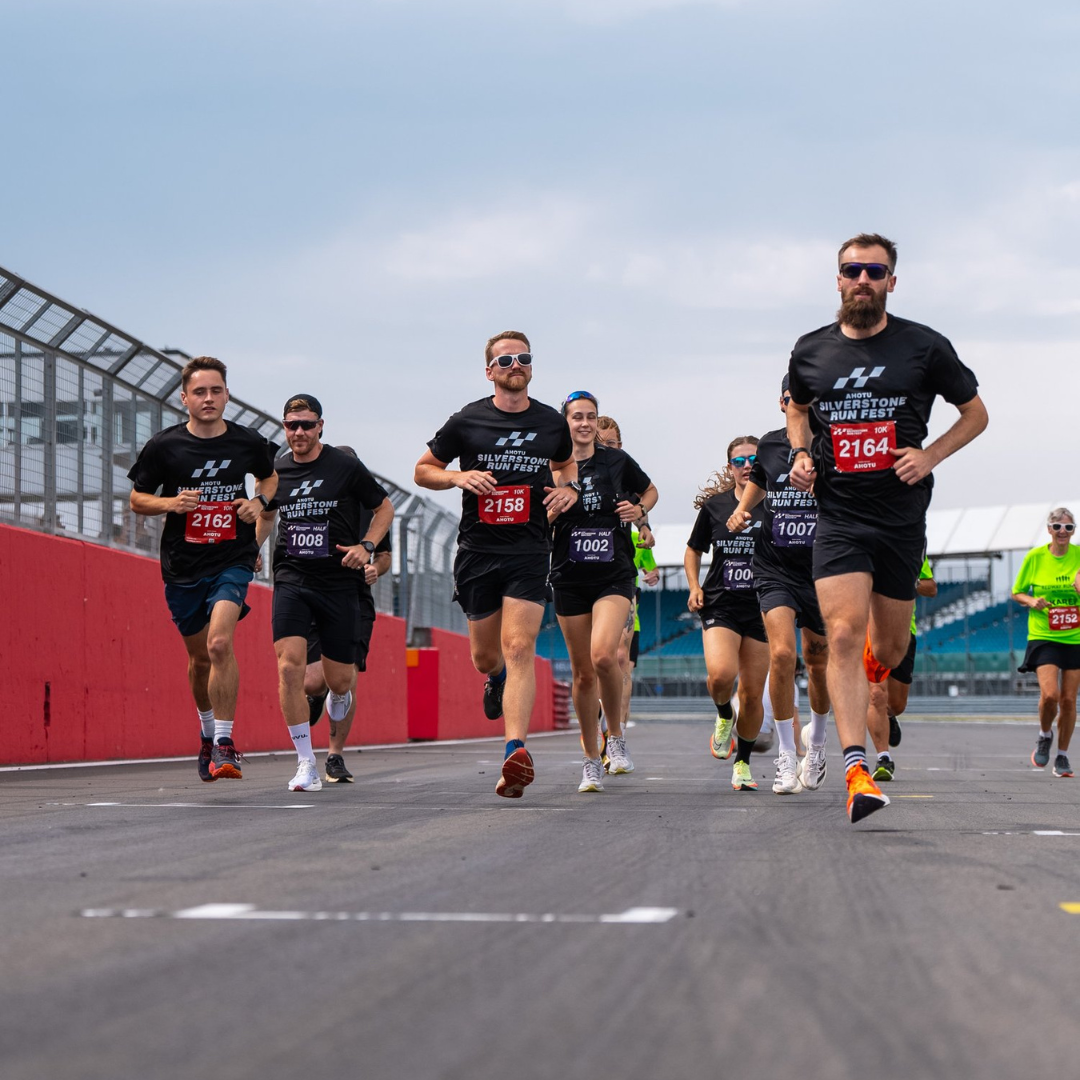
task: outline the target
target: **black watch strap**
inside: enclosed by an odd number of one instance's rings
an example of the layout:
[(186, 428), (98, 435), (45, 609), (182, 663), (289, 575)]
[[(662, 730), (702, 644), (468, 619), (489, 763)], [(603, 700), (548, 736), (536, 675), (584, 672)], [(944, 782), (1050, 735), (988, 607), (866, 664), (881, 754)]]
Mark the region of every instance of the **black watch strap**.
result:
[(260, 493), (256, 493), (254, 497), (257, 500), (262, 504), (264, 510), (268, 508), (269, 504), (269, 500), (265, 495)]
[(369, 554), (374, 554), (375, 550), (375, 544), (370, 541), (365, 539), (360, 541), (360, 545), (366, 549)]

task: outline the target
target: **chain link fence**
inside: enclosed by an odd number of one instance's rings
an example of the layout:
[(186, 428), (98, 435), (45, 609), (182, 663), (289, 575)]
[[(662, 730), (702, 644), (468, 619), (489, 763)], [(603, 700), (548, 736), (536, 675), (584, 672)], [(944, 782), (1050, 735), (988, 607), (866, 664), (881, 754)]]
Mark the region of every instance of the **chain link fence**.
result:
[[(126, 477), (141, 447), (157, 431), (187, 419), (179, 397), (184, 354), (154, 350), (110, 324), (47, 293), (0, 266), (0, 522), (156, 557), (164, 518), (135, 515), (129, 509), (130, 482)], [(373, 590), (377, 610), (406, 618), (410, 643), (418, 628), (436, 627), (464, 632), (467, 621), (452, 600), (452, 564), (456, 546), (457, 518), (433, 502), (378, 476), (395, 506), (393, 572), (380, 579)], [(275, 442), (281, 442), (280, 419), (232, 397), (224, 415), (228, 420), (253, 428)]]

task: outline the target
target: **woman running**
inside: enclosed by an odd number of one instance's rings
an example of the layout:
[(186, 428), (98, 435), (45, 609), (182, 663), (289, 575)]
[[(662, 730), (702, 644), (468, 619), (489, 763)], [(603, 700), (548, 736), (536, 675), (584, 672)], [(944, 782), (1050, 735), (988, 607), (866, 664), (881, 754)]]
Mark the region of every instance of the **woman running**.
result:
[[(661, 577), (651, 550), (655, 545), (655, 539), (647, 518), (641, 520), (638, 526), (632, 528), (631, 533), (635, 554), (634, 562), (637, 573), (632, 610), (632, 627), (628, 627), (623, 636), (619, 651), (619, 661), (623, 676), (623, 699), (622, 726), (625, 733), (629, 718), (630, 705), (633, 689), (633, 672), (639, 656), (641, 579), (649, 586), (657, 585)], [(619, 424), (610, 416), (600, 416), (597, 420), (597, 443), (609, 448), (622, 450), (623, 446)]]
[(1048, 764), (1053, 737), (1053, 721), (1057, 718), (1058, 748), (1052, 772), (1056, 777), (1073, 777), (1067, 754), (1076, 720), (1076, 704), (1080, 673), (1080, 549), (1071, 543), (1076, 524), (1074, 513), (1065, 507), (1058, 507), (1048, 514), (1047, 526), (1050, 542), (1032, 549), (1024, 559), (1013, 587), (1013, 599), (1028, 609), (1028, 644), (1020, 672), (1036, 672), (1041, 696), (1038, 708), (1039, 729), (1036, 747), (1030, 758), (1036, 767), (1043, 768)]
[(635, 461), (623, 451), (596, 446), (598, 405), (593, 394), (578, 390), (568, 396), (562, 407), (572, 435), (581, 496), (566, 513), (553, 515), (553, 546), (551, 574), (556, 615), (565, 638), (572, 670), (572, 694), (585, 752), (580, 792), (602, 792), (604, 771), (597, 719), (601, 696), (607, 707), (608, 734), (606, 748), (611, 774), (633, 771), (622, 728), (622, 674), (618, 661), (619, 644), (630, 617), (635, 575), (631, 523), (643, 520), (658, 498), (657, 489)]
[[(752, 510), (750, 523), (742, 532), (731, 532), (727, 523), (743, 495), (756, 457), (758, 438), (748, 436), (735, 439), (728, 447), (727, 464), (700, 493), (694, 504), (699, 513), (684, 556), (684, 567), (689, 587), (688, 609), (701, 615), (709, 694), (718, 709), (710, 750), (715, 758), (726, 760), (736, 750), (731, 783), (735, 790), (756, 790), (748, 761), (763, 720), (762, 696), (769, 665), (769, 649), (754, 584), (752, 564), (756, 537), (763, 521), (760, 505)], [(702, 553), (712, 550), (712, 561), (702, 587), (699, 580)], [(732, 697), (736, 676), (739, 680), (739, 710), (734, 709)]]

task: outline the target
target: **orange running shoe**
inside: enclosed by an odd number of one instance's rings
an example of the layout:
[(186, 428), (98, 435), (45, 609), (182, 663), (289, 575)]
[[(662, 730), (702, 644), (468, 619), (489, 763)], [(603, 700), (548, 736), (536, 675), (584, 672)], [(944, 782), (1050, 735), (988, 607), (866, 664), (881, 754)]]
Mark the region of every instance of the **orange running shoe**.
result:
[(846, 779), (848, 793), (847, 808), (850, 821), (854, 824), (890, 803), (889, 799), (881, 791), (870, 775), (865, 765), (861, 763), (847, 768)]
[(533, 760), (526, 747), (520, 747), (513, 751), (504, 761), (501, 775), (496, 788), (496, 794), (508, 798), (520, 798), (526, 786), (533, 782), (534, 776), (534, 769)]
[(873, 654), (870, 636), (868, 630), (863, 656), (864, 667), (869, 681), (876, 683), (884, 682), (891, 672), (891, 668), (883, 667)]

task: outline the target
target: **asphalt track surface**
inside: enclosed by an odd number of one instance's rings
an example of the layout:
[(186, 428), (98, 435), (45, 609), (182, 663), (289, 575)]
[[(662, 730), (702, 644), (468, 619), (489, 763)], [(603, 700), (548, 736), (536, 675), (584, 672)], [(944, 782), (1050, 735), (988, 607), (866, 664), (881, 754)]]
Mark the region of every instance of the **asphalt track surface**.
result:
[(637, 772), (609, 780), (604, 794), (578, 796), (579, 749), (572, 734), (532, 740), (538, 778), (520, 802), (494, 797), (501, 746), (491, 742), (366, 751), (346, 757), (358, 781), (309, 794), (288, 793), (291, 757), (254, 759), (240, 782), (199, 783), (193, 762), (0, 773), (0, 972), (0, 1072), (6, 1080), (331, 1077), (394, 1078), (681, 1078), (702, 1077), (900, 1078), (1074, 1076), (1080, 927), (1080, 780), (1057, 779), (1029, 765), (1034, 725), (959, 722), (906, 724), (890, 806), (855, 827), (848, 823), (834, 730), (825, 788), (788, 798), (771, 794), (772, 758), (755, 755), (756, 794), (730, 790), (730, 764), (708, 756), (709, 720), (696, 722), (645, 722), (630, 731)]

